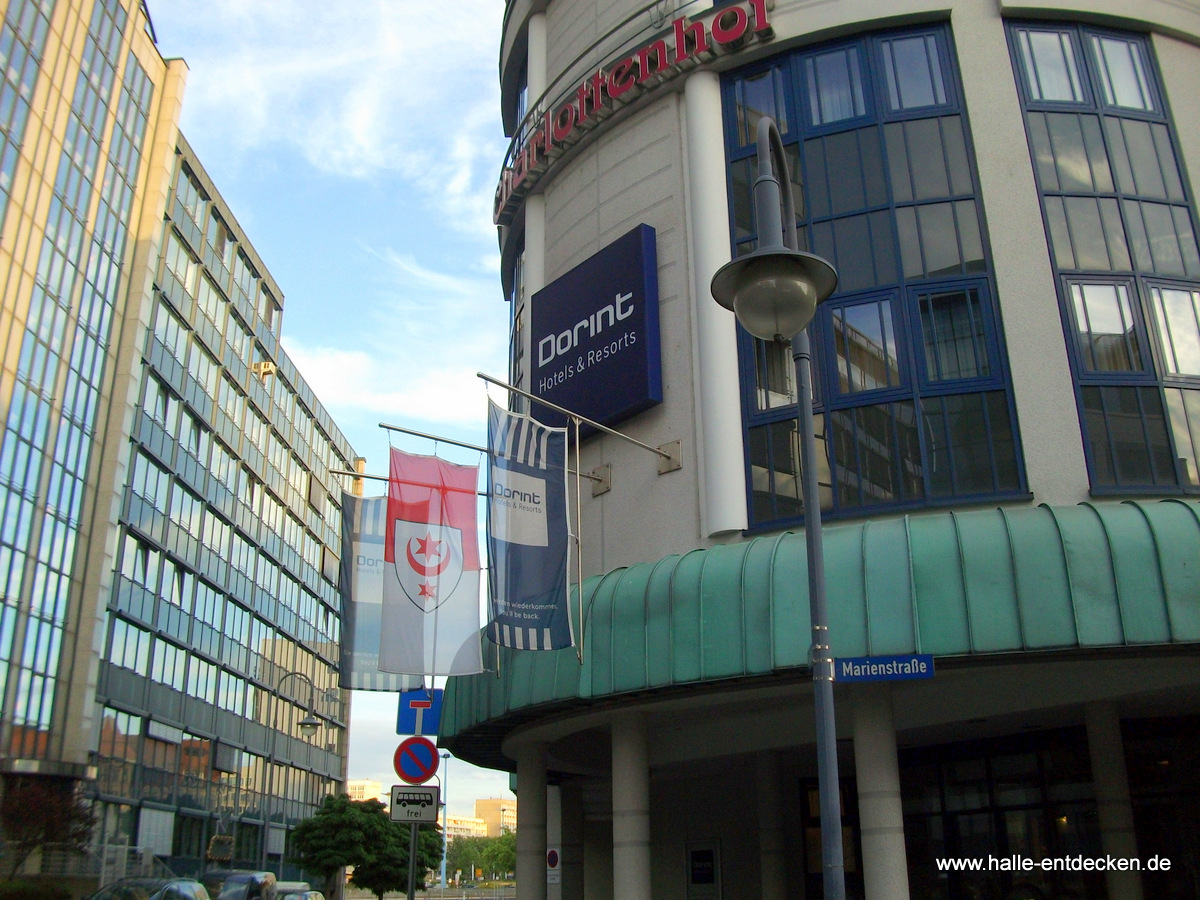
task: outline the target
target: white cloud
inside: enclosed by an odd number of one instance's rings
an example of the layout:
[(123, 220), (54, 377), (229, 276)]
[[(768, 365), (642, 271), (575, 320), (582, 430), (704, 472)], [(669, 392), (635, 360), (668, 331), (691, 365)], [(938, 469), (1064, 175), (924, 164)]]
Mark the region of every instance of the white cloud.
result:
[(184, 131), (220, 132), (223, 148), (254, 164), (271, 146), (291, 145), (318, 171), (362, 179), (385, 173), (401, 177), (427, 198), (437, 198), (439, 211), (466, 230), (488, 229), (495, 181), (506, 145), (499, 122), (499, 94), (496, 62), (504, 0), (466, 0), (451, 8), (408, 0), (357, 0), (353, 3), (325, 4), (309, 0), (162, 0), (152, 8), (161, 53), (185, 55), (190, 67), (184, 107)]
[(390, 423), (439, 423), (448, 425), (481, 427), (486, 420), (486, 398), (483, 382), (474, 374), (481, 369), (466, 359), (458, 365), (445, 365), (426, 373), (414, 372), (413, 367), (400, 361), (401, 351), (394, 366), (362, 351), (320, 347), (310, 348), (285, 339), (288, 353), (322, 402), (337, 418), (340, 413), (358, 411), (369, 412)]
[(388, 249), (369, 254), (380, 265), (375, 277), (381, 297), (366, 314), (369, 318), (355, 347), (328, 346), (284, 334), (284, 347), (322, 402), (336, 417), (343, 412), (370, 412), (391, 423), (436, 423), (481, 429), (486, 419), (486, 387), (476, 375), (480, 370), (497, 377), (504, 377), (508, 310), (495, 289), (494, 279), (450, 274), (423, 266), (411, 256)]

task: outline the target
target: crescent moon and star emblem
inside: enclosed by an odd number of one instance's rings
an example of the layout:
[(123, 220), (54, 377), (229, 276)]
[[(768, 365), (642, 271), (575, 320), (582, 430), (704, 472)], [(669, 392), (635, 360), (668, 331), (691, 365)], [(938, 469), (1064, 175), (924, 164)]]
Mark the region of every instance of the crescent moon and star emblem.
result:
[(396, 520), (393, 539), (395, 551), (395, 573), (403, 591), (410, 601), (423, 612), (431, 612), (449, 597), (457, 587), (462, 575), (462, 543), (460, 530), (441, 525)]
[[(442, 549), (443, 542), (435, 539), (428, 532), (424, 538), (410, 538), (406, 546), (406, 552), (408, 563), (413, 570), (427, 578), (433, 577), (441, 574), (450, 563), (450, 555)], [(417, 555), (425, 558), (427, 562), (423, 564), (416, 559)]]

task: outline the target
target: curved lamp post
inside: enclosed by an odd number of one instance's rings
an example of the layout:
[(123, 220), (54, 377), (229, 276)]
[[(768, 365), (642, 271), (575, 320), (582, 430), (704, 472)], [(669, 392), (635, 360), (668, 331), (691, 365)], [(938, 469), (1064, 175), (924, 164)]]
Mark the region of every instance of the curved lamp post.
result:
[[(273, 707), (271, 743), (268, 773), (269, 773), (268, 796), (274, 796), (274, 770), (278, 737), (278, 717), (279, 695), (285, 682), (292, 678), (302, 679), (309, 687), (309, 699), (306, 715), (297, 723), (302, 735), (307, 739), (315, 735), (321, 726), (321, 722), (315, 715), (315, 685), (308, 676), (300, 672), (288, 672), (280, 678), (272, 695)], [(265, 871), (270, 831), (270, 815), (265, 817), (260, 856), (260, 868)]]
[[(299, 678), (305, 681), (309, 688), (309, 700), (307, 713), (298, 724), (302, 735), (306, 738), (310, 738), (315, 735), (321, 724), (315, 715), (315, 686), (308, 676), (300, 672), (291, 672), (284, 675), (277, 684), (276, 691), (280, 691), (284, 683), (290, 678)], [(276, 704), (278, 704), (278, 696), (276, 696)]]
[[(796, 369), (801, 445), (802, 489), (808, 562), (810, 616), (813, 634), (810, 658), (813, 679), (820, 807), (824, 893), (825, 900), (845, 900), (845, 886), (838, 768), (832, 683), (834, 671), (829, 639), (811, 387), (811, 352), (807, 328), (819, 304), (837, 289), (837, 273), (825, 259), (798, 250), (795, 210), (786, 158), (778, 129), (770, 117), (760, 119), (757, 131), (758, 176), (753, 186), (758, 240), (758, 249), (723, 266), (712, 278), (711, 291), (716, 302), (733, 311), (745, 330), (764, 340), (786, 341), (790, 337)], [(776, 178), (776, 164), (783, 178)], [(790, 186), (781, 192), (780, 182)]]
[(443, 762), (442, 808), (443, 820), (443, 854), (441, 862), (440, 873), (441, 889), (445, 890), (447, 886), (446, 875), (446, 856), (448, 848), (448, 762), (451, 757), (451, 753), (445, 752), (440, 755)]

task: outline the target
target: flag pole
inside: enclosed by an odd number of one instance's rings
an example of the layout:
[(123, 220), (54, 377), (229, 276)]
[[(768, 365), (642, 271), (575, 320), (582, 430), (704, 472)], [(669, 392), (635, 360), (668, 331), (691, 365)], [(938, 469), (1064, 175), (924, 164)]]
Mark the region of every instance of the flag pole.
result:
[(449, 444), (483, 453), (488, 453), (486, 448), (460, 441), (444, 437), (418, 431), (400, 426), (379, 422), (378, 427), (411, 435), (431, 440), (437, 442)]
[(581, 485), (578, 478), (581, 467), (580, 427), (581, 421), (580, 417), (576, 416), (571, 418), (575, 429), (576, 479), (576, 532), (574, 536), (576, 548), (576, 558), (578, 579), (577, 584), (579, 615), (579, 641), (577, 649), (578, 658), (581, 666), (583, 665), (585, 634), (585, 626), (583, 616), (583, 576), (582, 553), (582, 506)]
[[(388, 430), (395, 431), (439, 442), (446, 443), (485, 454), (489, 456), (493, 455), (488, 448), (410, 429), (399, 426), (380, 422), (378, 427)], [(358, 477), (387, 481), (389, 477), (362, 474), (345, 470), (338, 470), (330, 469), (330, 474), (339, 475), (351, 475)], [(572, 473), (593, 481), (599, 482), (603, 480), (600, 476), (589, 473), (576, 472)], [(480, 496), (486, 496), (486, 492), (480, 492)]]
[(569, 418), (573, 418), (598, 430), (626, 441), (652, 453), (669, 462), (674, 462), (675, 458), (668, 452), (662, 449), (653, 447), (632, 437), (572, 411), (480, 372), (476, 372), (477, 377), (487, 382), (503, 388), (558, 412)]

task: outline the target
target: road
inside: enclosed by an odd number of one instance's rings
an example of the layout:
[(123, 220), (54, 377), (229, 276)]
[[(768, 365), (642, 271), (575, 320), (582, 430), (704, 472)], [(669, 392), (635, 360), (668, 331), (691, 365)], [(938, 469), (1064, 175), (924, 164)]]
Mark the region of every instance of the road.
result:
[[(444, 890), (437, 886), (427, 890), (418, 889), (415, 895), (416, 900), (515, 900), (515, 886), (508, 885), (500, 887), (485, 887), (468, 889), (449, 887)], [(352, 885), (347, 885), (344, 894), (345, 900), (375, 900), (375, 895)], [(404, 900), (407, 896), (406, 892), (390, 892), (385, 895), (386, 900)]]

